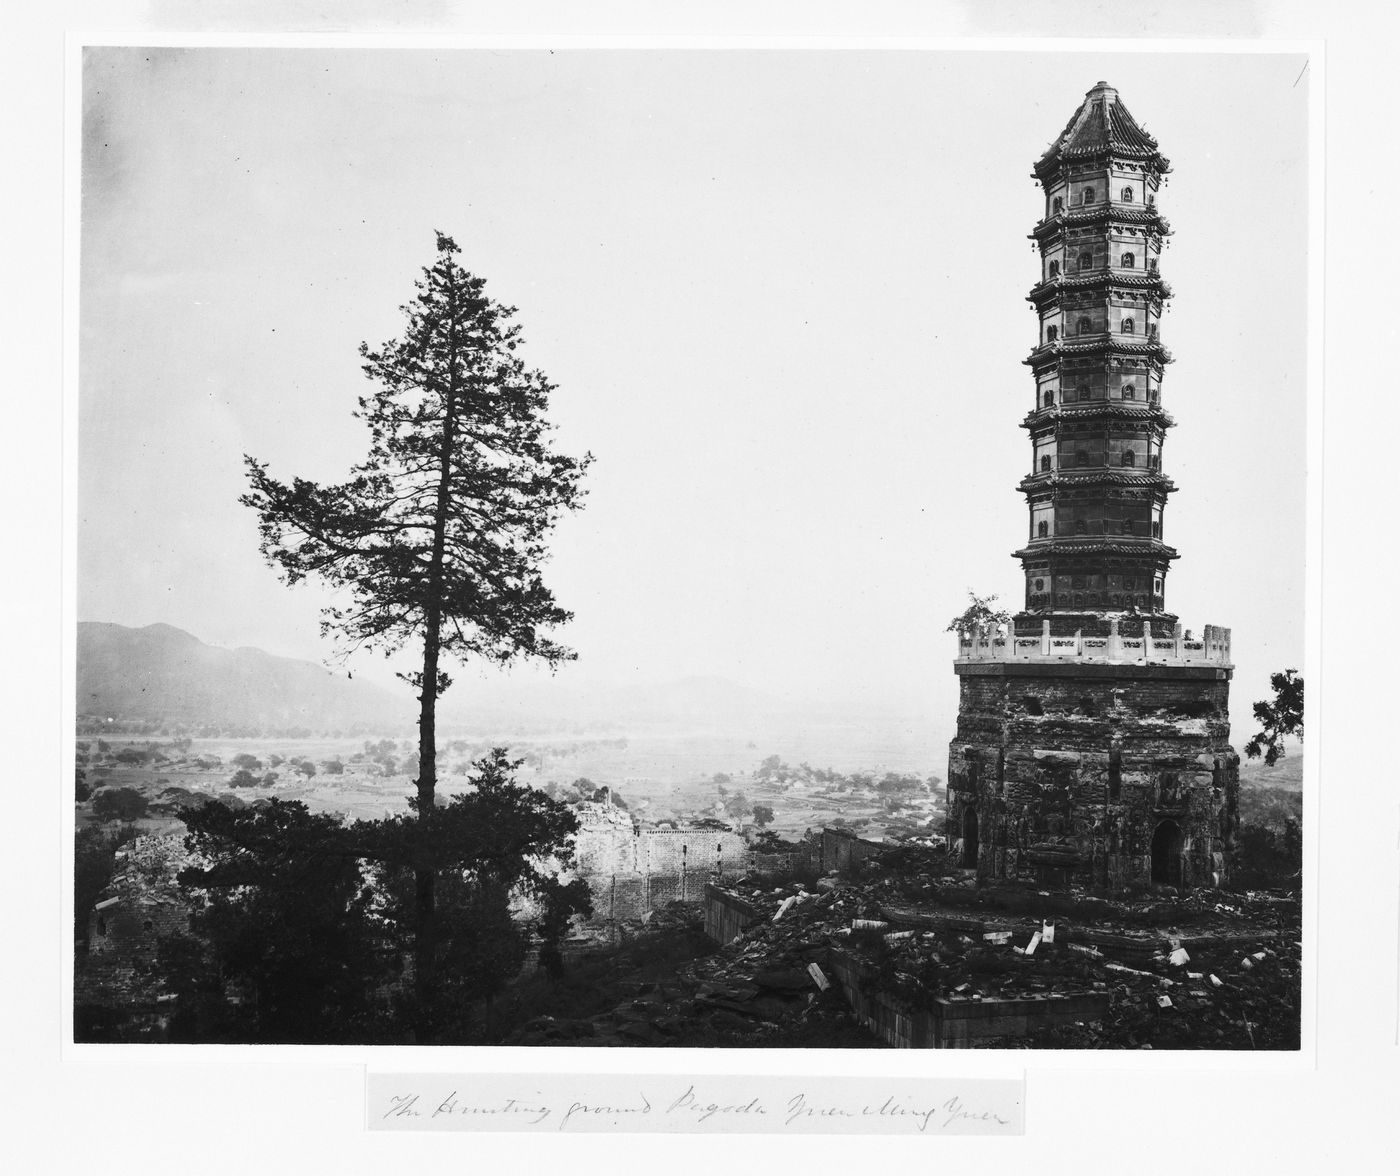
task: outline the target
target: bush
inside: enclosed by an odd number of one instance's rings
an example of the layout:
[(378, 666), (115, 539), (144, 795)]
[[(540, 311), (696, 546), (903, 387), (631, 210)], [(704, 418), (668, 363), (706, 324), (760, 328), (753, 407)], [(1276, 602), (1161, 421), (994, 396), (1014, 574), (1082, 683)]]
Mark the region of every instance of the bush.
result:
[(133, 821), (145, 816), (148, 808), (147, 798), (135, 789), (122, 787), (103, 791), (95, 796), (92, 802), (93, 814), (103, 821)]

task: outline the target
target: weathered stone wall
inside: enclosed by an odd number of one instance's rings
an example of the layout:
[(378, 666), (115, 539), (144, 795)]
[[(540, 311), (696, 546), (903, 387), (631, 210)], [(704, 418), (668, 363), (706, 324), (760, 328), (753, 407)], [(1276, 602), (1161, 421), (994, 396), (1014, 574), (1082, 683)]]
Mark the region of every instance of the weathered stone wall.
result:
[(700, 902), (707, 878), (742, 874), (749, 866), (748, 846), (739, 834), (726, 830), (687, 827), (680, 829), (641, 827), (624, 811), (606, 803), (579, 805), (580, 828), (575, 840), (576, 874), (587, 882), (593, 899), (595, 920), (625, 920), (638, 918), (673, 901)]
[(959, 665), (961, 692), (957, 734), (949, 749), (949, 833), (982, 879), (1027, 877), (1055, 884), (1075, 880), (1119, 890), (1134, 884), (1212, 885), (1222, 881), (1237, 822), (1238, 757), (1229, 746), (1228, 670), (1190, 667), (1072, 664)]

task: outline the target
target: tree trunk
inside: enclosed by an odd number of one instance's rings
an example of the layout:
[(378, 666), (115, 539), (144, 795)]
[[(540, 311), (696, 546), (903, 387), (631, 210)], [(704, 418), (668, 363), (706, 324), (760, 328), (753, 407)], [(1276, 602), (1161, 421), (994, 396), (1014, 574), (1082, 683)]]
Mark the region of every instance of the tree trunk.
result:
[[(436, 768), (435, 716), (438, 686), (446, 530), (451, 506), (452, 457), (457, 435), (457, 356), (455, 278), (449, 271), (448, 294), (447, 386), (445, 390), (441, 443), (439, 449), (439, 476), (434, 513), (433, 538), (424, 611), (425, 627), (419, 727), (420, 737), (417, 794), (419, 819), (426, 820), (435, 804)], [(431, 862), (415, 870), (416, 918), (414, 964), (417, 1005), (416, 1036), (420, 1045), (433, 1041), (437, 1031), (431, 1009), (436, 997), (437, 935), (435, 908), (435, 870)]]
[[(437, 945), (435, 907), (435, 870), (431, 867), (415, 869), (415, 913), (414, 972), (416, 1001), (415, 1036), (418, 1044), (428, 1044), (435, 1039), (435, 1027), (431, 1009), (436, 988)], [(417, 787), (418, 812), (420, 820), (426, 819), (435, 804), (435, 716), (439, 629), (431, 624), (424, 643), (423, 682), (420, 694), (420, 739)]]

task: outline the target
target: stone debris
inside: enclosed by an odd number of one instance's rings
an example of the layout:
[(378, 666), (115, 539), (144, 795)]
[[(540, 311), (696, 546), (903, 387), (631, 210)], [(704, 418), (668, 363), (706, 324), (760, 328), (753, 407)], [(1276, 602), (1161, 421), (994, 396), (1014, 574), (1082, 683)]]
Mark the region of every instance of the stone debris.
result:
[[(668, 981), (626, 995), (612, 1011), (579, 1023), (532, 1023), (509, 1044), (670, 1045), (780, 1045), (807, 1026), (842, 1027), (852, 1045), (883, 1045), (854, 1024), (848, 994), (833, 972), (834, 962), (854, 959), (884, 997), (911, 1010), (947, 1003), (1071, 998), (1094, 992), (1109, 998), (1105, 1017), (1040, 1031), (1002, 1044), (1065, 1048), (1261, 1048), (1271, 1009), (1298, 978), (1300, 908), (1269, 895), (1213, 895), (1112, 901), (1089, 895), (967, 888), (931, 871), (886, 872), (886, 868), (823, 877), (806, 885), (741, 879), (707, 887), (706, 903), (744, 912), (744, 921), (733, 941), (682, 965)], [(1190, 958), (1201, 972), (1177, 971)], [(1167, 972), (1186, 978), (1177, 986)]]

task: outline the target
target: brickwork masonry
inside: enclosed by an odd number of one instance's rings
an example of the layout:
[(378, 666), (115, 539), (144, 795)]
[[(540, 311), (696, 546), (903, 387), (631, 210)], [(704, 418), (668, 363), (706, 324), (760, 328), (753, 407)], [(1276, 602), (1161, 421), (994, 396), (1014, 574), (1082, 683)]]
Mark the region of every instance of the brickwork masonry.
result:
[(637, 919), (674, 901), (700, 903), (706, 882), (712, 879), (737, 876), (749, 870), (751, 854), (746, 842), (737, 832), (697, 827), (672, 828), (641, 826), (624, 811), (605, 802), (578, 805), (580, 828), (575, 838), (576, 874), (587, 882), (593, 899), (595, 922)]

